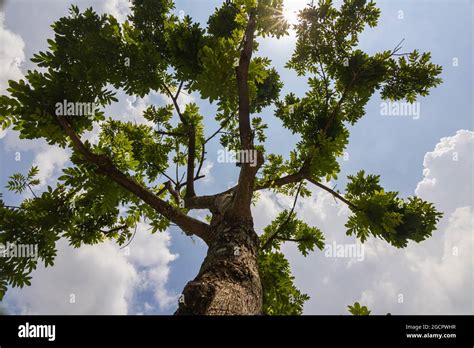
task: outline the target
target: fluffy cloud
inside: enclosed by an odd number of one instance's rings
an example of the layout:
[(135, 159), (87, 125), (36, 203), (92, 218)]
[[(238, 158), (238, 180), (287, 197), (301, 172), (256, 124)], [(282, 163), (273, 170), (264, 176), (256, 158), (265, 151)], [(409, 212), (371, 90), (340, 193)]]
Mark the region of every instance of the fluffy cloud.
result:
[(206, 183), (210, 183), (213, 182), (214, 178), (212, 176), (212, 168), (214, 167), (214, 163), (213, 162), (209, 160), (205, 160), (201, 169), (200, 175), (204, 175), (205, 176), (202, 180), (202, 182)]
[[(447, 225), (444, 230), (443, 247), (443, 256), (430, 258), (413, 254), (408, 255), (416, 273), (420, 274), (420, 279), (417, 285), (419, 294), (427, 294), (432, 305), (422, 296), (414, 297), (414, 305), (421, 310), (433, 314), (473, 314), (472, 300), (473, 292), (472, 274), (473, 261), (472, 257), (474, 216), (471, 206), (457, 208), (450, 216)], [(471, 300), (471, 306), (468, 305)]]
[[(24, 77), (20, 68), (21, 63), (25, 60), (24, 48), (25, 44), (22, 38), (18, 35), (6, 29), (4, 21), (4, 13), (0, 11), (0, 42), (2, 43), (0, 46), (0, 95), (5, 94), (8, 87), (8, 80), (16, 80)], [(4, 138), (7, 132), (7, 131), (0, 129), (0, 139)]]
[(4, 94), (8, 86), (8, 79), (16, 80), (22, 78), (23, 75), (20, 69), (20, 65), (25, 59), (24, 48), (25, 44), (20, 36), (6, 29), (4, 21), (4, 13), (0, 11), (0, 42), (2, 43), (0, 46), (0, 94)]
[[(25, 44), (21, 36), (10, 31), (5, 26), (4, 13), (0, 11), (0, 42), (3, 42), (0, 46), (0, 95), (7, 93), (6, 89), (8, 88), (8, 80), (18, 80), (24, 78), (24, 76), (20, 68), (21, 63), (25, 61), (25, 54), (24, 52)], [(21, 139), (20, 141), (18, 132), (7, 130), (0, 130), (0, 137), (6, 151), (24, 151), (44, 149), (46, 145), (45, 141)]]
[(40, 187), (42, 187), (51, 181), (51, 178), (58, 175), (65, 166), (69, 159), (69, 155), (68, 151), (58, 146), (52, 146), (46, 145), (35, 157), (32, 165), (38, 166), (39, 170), (38, 178), (41, 182)]
[(171, 294), (167, 291), (166, 286), (169, 276), (170, 271), (169, 264), (177, 258), (178, 254), (172, 254), (169, 249), (171, 241), (171, 237), (168, 232), (151, 235), (150, 231), (150, 226), (144, 223), (139, 223), (137, 229), (136, 235), (129, 247), (130, 261), (137, 267), (141, 281), (141, 286), (142, 290), (146, 289), (152, 291), (155, 299), (161, 309), (167, 308), (175, 302), (177, 298), (177, 294)]
[(107, 13), (112, 15), (120, 22), (125, 22), (129, 13), (130, 13), (130, 1), (128, 0), (108, 0), (104, 2), (103, 10)]
[(154, 295), (154, 304), (147, 303), (145, 310), (149, 312), (157, 311), (156, 305), (161, 309), (167, 308), (176, 300), (177, 296), (168, 292), (166, 286), (169, 274), (169, 264), (178, 257), (169, 251), (170, 239), (168, 232), (151, 235), (148, 224), (140, 223), (137, 228), (136, 234), (130, 245), (122, 249), (110, 242), (92, 246), (83, 246), (77, 249), (73, 248), (64, 240), (58, 241), (58, 255), (53, 267), (46, 268), (41, 265), (33, 273), (32, 286), (21, 289), (10, 289), (4, 300), (8, 313), (39, 314), (128, 314), (136, 312), (137, 307), (144, 307), (141, 303), (135, 307), (134, 298), (144, 290), (151, 290)]
[(438, 208), (446, 214), (454, 211), (457, 207), (468, 206), (472, 205), (473, 195), (473, 172), (474, 133), (467, 130), (459, 130), (455, 136), (442, 138), (433, 151), (426, 154), (424, 160), (424, 179), (418, 183), (416, 190), (416, 194), (430, 201), (435, 202)]
[[(432, 238), (419, 244), (411, 243), (404, 249), (396, 249), (381, 240), (369, 239), (364, 245), (364, 261), (358, 261), (352, 258), (329, 258), (317, 251), (304, 259), (293, 245), (285, 245), (284, 250), (291, 263), (297, 286), (312, 297), (305, 307), (306, 314), (347, 314), (345, 306), (356, 301), (366, 304), (377, 314), (463, 314), (472, 313), (473, 231), (472, 192), (473, 164), (472, 160), (474, 132), (460, 130), (454, 136), (441, 139), (433, 151), (426, 154), (424, 161), (424, 179), (417, 185), (416, 194), (422, 198), (431, 201), (445, 214)], [(323, 191), (315, 190), (313, 196), (299, 200), (296, 210), (302, 219), (319, 228), (325, 233), (327, 243), (356, 244), (355, 238), (346, 236), (344, 224), (349, 214), (347, 207), (336, 203), (331, 195)], [(291, 199), (265, 193), (255, 209), (256, 227), (259, 231), (282, 210), (290, 206)]]
[(7, 305), (7, 310), (11, 313), (34, 314), (128, 314), (128, 303), (131, 297), (133, 286), (137, 284), (138, 276), (133, 266), (126, 258), (123, 253), (110, 243), (103, 244), (98, 246), (84, 246), (78, 249), (71, 248), (66, 241), (62, 240), (58, 243), (58, 254), (54, 267), (45, 268), (41, 266), (33, 273), (32, 286), (21, 289), (13, 289), (8, 291), (4, 301)]

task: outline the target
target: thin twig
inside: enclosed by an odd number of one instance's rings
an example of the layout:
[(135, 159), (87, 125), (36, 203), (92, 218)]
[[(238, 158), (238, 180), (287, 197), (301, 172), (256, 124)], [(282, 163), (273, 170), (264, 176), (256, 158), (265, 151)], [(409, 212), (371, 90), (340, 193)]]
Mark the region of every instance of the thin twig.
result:
[(303, 181), (302, 180), (299, 184), (295, 197), (292, 208), (287, 218), (278, 228), (267, 240), (261, 248), (263, 250), (265, 250), (277, 236), (285, 225), (289, 223), (292, 218), (296, 205), (302, 185)]
[(37, 196), (34, 192), (29, 184), (27, 186), (32, 194), (33, 194), (34, 197), (37, 198)]
[(231, 118), (235, 116), (235, 113), (233, 113), (220, 125), (222, 126), (209, 137), (206, 139), (204, 143), (206, 143), (208, 142), (218, 134), (222, 131), (222, 129), (226, 127), (228, 122), (229, 122)]
[(311, 178), (306, 178), (308, 181), (319, 187), (328, 192), (352, 208), (357, 210), (359, 208), (351, 202), (345, 198), (340, 194), (317, 181)]
[(127, 244), (120, 248), (120, 249), (124, 249), (126, 247), (130, 245), (130, 244), (133, 240), (136, 234), (137, 230), (138, 224), (137, 225), (136, 223), (134, 232), (131, 238)]

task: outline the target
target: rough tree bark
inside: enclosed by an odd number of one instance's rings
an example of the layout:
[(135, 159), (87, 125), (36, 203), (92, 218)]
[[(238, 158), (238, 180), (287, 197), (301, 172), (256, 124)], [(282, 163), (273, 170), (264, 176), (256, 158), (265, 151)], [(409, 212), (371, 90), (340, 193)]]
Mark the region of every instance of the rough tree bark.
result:
[(180, 315), (190, 314), (195, 315), (257, 315), (262, 313), (262, 288), (258, 269), (257, 256), (258, 238), (251, 224), (232, 223), (223, 221), (216, 227), (216, 238), (210, 243), (207, 255), (196, 278), (186, 285), (180, 298), (179, 306), (175, 314)]
[[(254, 230), (252, 220), (245, 221), (231, 219), (229, 212), (231, 208), (231, 200), (228, 195), (224, 200), (218, 203), (218, 210), (214, 210), (211, 225), (211, 236), (207, 255), (196, 278), (186, 285), (180, 298), (179, 306), (175, 314), (180, 315), (257, 315), (262, 314), (262, 287), (257, 263), (258, 237)], [(228, 209), (223, 208), (224, 204)]]

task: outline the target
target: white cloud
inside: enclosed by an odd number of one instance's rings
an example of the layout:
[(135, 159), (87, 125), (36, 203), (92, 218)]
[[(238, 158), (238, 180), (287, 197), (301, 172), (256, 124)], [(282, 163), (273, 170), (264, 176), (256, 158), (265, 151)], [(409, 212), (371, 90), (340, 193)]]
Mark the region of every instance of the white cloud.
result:
[(421, 277), (418, 284), (418, 292), (426, 295), (414, 297), (414, 305), (425, 313), (436, 314), (473, 314), (472, 301), (469, 307), (469, 296), (471, 301), (473, 296), (472, 269), (473, 234), (474, 216), (471, 206), (457, 208), (449, 217), (448, 224), (444, 230), (443, 247), (443, 255), (440, 259), (436, 257), (426, 258), (417, 254), (409, 255), (411, 263), (416, 267), (416, 271)]
[[(177, 103), (182, 113), (185, 109), (187, 104), (194, 103), (195, 101), (194, 97), (188, 91), (183, 89), (177, 99)], [(167, 105), (169, 104), (173, 104), (173, 101), (169, 95), (165, 94), (159, 94), (155, 93), (155, 95), (160, 97), (163, 102)], [(173, 112), (176, 114), (176, 111)]]
[[(33, 164), (39, 166), (40, 170), (39, 177), (41, 181), (41, 186), (47, 183), (57, 168), (62, 168), (68, 159), (67, 151), (56, 146), (52, 147), (48, 145), (43, 139), (37, 140), (19, 139), (19, 133), (11, 130), (0, 131), (0, 139), (5, 138), (2, 140), (5, 150), (10, 151), (19, 151), (21, 156), (23, 152), (33, 150), (37, 153)], [(4, 13), (0, 12), (0, 49), (0, 94), (7, 93), (8, 80), (18, 80), (24, 78), (19, 65), (25, 60), (25, 54), (24, 52), (25, 44), (22, 37), (8, 30), (5, 26)]]
[(1, 41), (0, 50), (0, 94), (5, 94), (8, 87), (8, 79), (17, 80), (23, 78), (23, 75), (20, 68), (20, 64), (25, 60), (24, 48), (25, 44), (22, 38), (18, 35), (6, 29), (4, 21), (4, 13), (0, 11), (0, 43)]
[(65, 166), (69, 159), (69, 151), (58, 146), (46, 145), (35, 157), (33, 164), (34, 166), (38, 166), (39, 170), (39, 173), (37, 177), (41, 183), (39, 187), (42, 187), (48, 183), (56, 180), (51, 180), (60, 173)]
[(426, 154), (424, 158), (424, 177), (422, 181), (418, 183), (416, 190), (416, 194), (430, 201), (435, 202), (438, 208), (446, 213), (451, 213), (458, 207), (472, 205), (473, 199), (473, 174), (474, 132), (466, 130), (459, 130), (455, 136), (442, 138), (433, 151)]
[(130, 1), (128, 0), (106, 0), (103, 7), (104, 12), (105, 12), (114, 16), (119, 22), (124, 23), (127, 18), (127, 17), (130, 13)]
[[(445, 213), (432, 237), (421, 243), (410, 243), (406, 249), (395, 249), (383, 241), (371, 238), (364, 244), (365, 256), (363, 263), (349, 259), (325, 258), (324, 253), (316, 251), (304, 259), (293, 245), (285, 245), (284, 250), (290, 261), (297, 286), (312, 297), (305, 307), (306, 314), (347, 314), (346, 305), (357, 301), (369, 306), (373, 313), (382, 314), (472, 314), (473, 272), (473, 234), (472, 189), (474, 132), (460, 130), (454, 136), (441, 139), (433, 151), (426, 154), (424, 162), (424, 179), (417, 185), (416, 194), (435, 204), (437, 208)], [(349, 214), (347, 207), (336, 203), (329, 193), (315, 189), (312, 198), (300, 198), (296, 210), (301, 218), (324, 232), (327, 242), (347, 243), (351, 244), (356, 242), (355, 238), (346, 236), (344, 224)], [(260, 231), (283, 209), (289, 206), (291, 199), (264, 193), (254, 212), (256, 230)]]
[[(0, 11), (0, 91), (0, 95), (7, 93), (8, 84), (8, 80), (17, 80), (24, 77), (21, 71), (20, 66), (25, 59), (24, 49), (25, 45), (22, 37), (6, 29), (4, 21), (5, 23), (4, 13)], [(8, 132), (5, 130), (0, 129), (0, 139), (4, 138)]]
[(125, 97), (126, 107), (122, 114), (116, 119), (121, 121), (128, 122), (133, 122), (139, 124), (146, 124), (150, 126), (154, 126), (153, 122), (149, 121), (144, 118), (143, 114), (146, 109), (152, 104), (150, 100), (151, 95), (150, 94), (142, 98), (134, 96)]
[[(149, 290), (153, 292), (155, 301), (161, 310), (173, 304), (177, 296), (168, 292), (166, 285), (168, 280), (170, 263), (178, 257), (169, 250), (171, 236), (167, 232), (159, 233), (152, 235), (149, 231), (149, 226), (143, 223), (139, 223), (135, 237), (128, 247), (121, 249), (111, 241), (92, 246), (83, 246), (77, 249), (73, 248), (64, 240), (58, 241), (58, 254), (53, 267), (45, 268), (42, 264), (33, 273), (32, 286), (21, 289), (14, 288), (8, 291), (4, 301), (9, 313), (38, 314), (129, 314), (134, 312), (133, 297), (141, 291)], [(147, 311), (151, 312), (155, 308), (149, 302)], [(72, 294), (75, 299), (75, 303), (70, 302)]]
[[(10, 313), (35, 314), (128, 314), (128, 303), (131, 297), (133, 286), (137, 283), (138, 275), (132, 264), (128, 262), (125, 256), (111, 242), (93, 246), (84, 246), (75, 250), (62, 239), (58, 244), (58, 255), (53, 267), (45, 268), (41, 265), (33, 274), (32, 285), (21, 289), (13, 289), (8, 291), (4, 301)], [(74, 296), (75, 303), (71, 303), (71, 296)]]
[(205, 160), (201, 169), (200, 175), (204, 175), (205, 176), (202, 180), (202, 182), (207, 183), (209, 183), (213, 181), (212, 173), (212, 169), (214, 165), (214, 163), (213, 162), (209, 160)]
[(172, 254), (169, 249), (171, 241), (171, 237), (168, 232), (158, 233), (151, 235), (150, 231), (150, 226), (144, 223), (139, 223), (137, 229), (136, 235), (129, 247), (130, 255), (130, 261), (135, 265), (140, 268), (139, 274), (142, 281), (142, 288), (152, 289), (156, 300), (161, 309), (169, 307), (177, 298), (177, 294), (171, 294), (167, 291), (166, 286), (170, 271), (169, 264), (177, 258), (178, 254)]

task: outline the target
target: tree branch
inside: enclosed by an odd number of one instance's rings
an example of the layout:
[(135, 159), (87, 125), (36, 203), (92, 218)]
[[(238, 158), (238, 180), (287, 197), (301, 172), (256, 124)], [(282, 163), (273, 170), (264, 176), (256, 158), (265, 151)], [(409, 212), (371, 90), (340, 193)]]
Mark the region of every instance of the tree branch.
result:
[(220, 133), (223, 128), (227, 125), (231, 118), (235, 116), (235, 113), (232, 113), (228, 118), (224, 120), (224, 121), (218, 130), (216, 131), (210, 136), (206, 139), (204, 141), (202, 144), (202, 151), (199, 163), (199, 166), (195, 175), (195, 180), (198, 176), (199, 177), (205, 157), (206, 152), (205, 151), (205, 145), (211, 140), (218, 134)]
[(276, 179), (257, 184), (255, 188), (255, 190), (261, 190), (270, 188), (279, 187), (292, 183), (296, 183), (299, 182), (304, 179), (304, 175), (300, 170), (299, 172), (292, 174), (287, 175)]
[(256, 156), (256, 165), (252, 166), (248, 163), (243, 163), (240, 171), (238, 183), (232, 204), (232, 209), (228, 212), (235, 218), (242, 220), (251, 220), (251, 201), (254, 189), (254, 183), (256, 174), (259, 168), (263, 163), (263, 155), (255, 150), (253, 144), (253, 137), (250, 120), (250, 99), (248, 81), (248, 73), (253, 50), (254, 38), (254, 34), (256, 26), (255, 12), (250, 12), (245, 34), (245, 39), (241, 53), (238, 67), (237, 68), (238, 99), (239, 108), (238, 112), (239, 116), (239, 129), (241, 148), (247, 156)]
[(192, 197), (196, 196), (194, 186), (194, 172), (196, 149), (196, 130), (194, 125), (190, 125), (189, 128), (188, 156), (187, 163), (187, 180), (186, 193), (186, 197)]
[[(165, 85), (163, 85), (167, 93), (172, 100), (173, 104), (178, 115), (183, 125), (187, 126), (188, 124), (186, 119), (182, 113), (180, 109), (179, 105), (177, 101), (177, 97), (174, 96), (169, 88)], [(181, 87), (183, 85), (180, 85), (180, 89)]]
[(178, 204), (179, 206), (181, 199), (179, 193), (174, 189), (171, 183), (171, 181), (167, 181), (164, 185), (165, 185), (166, 190), (168, 190), (170, 194), (171, 194), (174, 199), (177, 205)]
[(215, 208), (215, 202), (218, 196), (219, 195), (209, 195), (205, 196), (194, 196), (196, 197), (185, 198), (185, 207), (188, 209), (205, 209), (214, 210)]
[(158, 171), (164, 176), (171, 182), (175, 185), (177, 185), (177, 182), (176, 182), (165, 172), (161, 170)]
[(121, 230), (130, 227), (127, 225), (122, 225), (124, 226), (119, 226), (111, 229), (107, 231), (101, 230), (99, 231), (102, 233), (106, 234), (110, 234)]
[(356, 206), (341, 195), (335, 191), (317, 181), (302, 173), (298, 171), (298, 173), (291, 174), (274, 180), (258, 184), (255, 189), (256, 191), (270, 188), (279, 187), (292, 183), (302, 182), (302, 180), (306, 180), (328, 192), (349, 206), (355, 209), (359, 209)]
[(160, 131), (155, 131), (156, 133), (160, 135), (173, 136), (173, 137), (178, 136), (185, 136), (186, 134), (178, 132), (174, 132)]
[(179, 85), (178, 89), (174, 98), (175, 99), (177, 100), (182, 89), (184, 82), (185, 81), (181, 81)]
[(345, 88), (341, 97), (336, 106), (334, 110), (331, 114), (323, 130), (323, 134), (327, 134), (329, 128), (336, 117), (343, 103), (347, 97), (348, 94), (355, 80), (357, 75), (354, 75), (352, 79), (348, 85)]
[(31, 187), (31, 185), (27, 184), (27, 186), (30, 191), (35, 198), (37, 198), (37, 196)]
[(223, 127), (224, 129), (225, 127), (230, 120), (231, 118), (235, 116), (235, 113), (233, 113), (227, 118), (226, 118), (217, 131), (216, 131), (210, 136), (205, 140), (204, 144), (208, 143), (211, 139), (212, 139), (218, 134), (222, 131)]
[(239, 108), (238, 112), (239, 116), (239, 130), (242, 149), (248, 150), (253, 148), (253, 139), (251, 130), (250, 115), (250, 99), (248, 81), (248, 73), (253, 50), (254, 37), (254, 33), (256, 25), (255, 18), (255, 13), (252, 12), (249, 16), (249, 18), (246, 30), (245, 39), (239, 61), (239, 66), (236, 68), (237, 72), (237, 78), (239, 101), (238, 99)]
[(196, 129), (194, 125), (188, 122), (188, 121), (184, 116), (181, 111), (177, 100), (180, 92), (183, 86), (183, 81), (181, 81), (177, 92), (175, 96), (174, 96), (169, 88), (165, 85), (163, 86), (172, 100), (177, 113), (181, 121), (187, 130), (188, 140), (188, 148), (187, 171), (187, 178), (186, 197), (195, 197), (194, 180), (194, 172), (196, 145)]
[[(183, 182), (185, 183), (177, 183), (176, 186), (176, 190), (181, 190), (181, 188), (187, 185), (187, 182)], [(205, 175), (199, 175), (194, 178), (194, 182), (195, 181), (199, 180), (205, 177)]]
[(210, 241), (211, 235), (210, 226), (207, 224), (182, 213), (167, 202), (163, 200), (151, 192), (148, 188), (144, 187), (128, 176), (117, 169), (111, 160), (105, 156), (95, 154), (86, 147), (64, 116), (57, 117), (59, 123), (69, 137), (75, 150), (81, 154), (84, 158), (98, 167), (98, 172), (108, 177), (128, 191), (134, 194), (148, 204), (159, 213), (169, 220), (175, 223), (188, 235), (195, 235), (201, 238), (206, 242)]
[(285, 238), (275, 237), (275, 239), (283, 241), (296, 242), (298, 242), (310, 240), (310, 238), (308, 237), (304, 237), (295, 239), (291, 238)]
[(202, 149), (201, 156), (199, 161), (199, 165), (195, 175), (194, 180), (200, 175), (200, 172), (202, 168), (204, 160), (205, 160), (205, 153), (206, 155), (205, 146), (205, 142), (203, 142), (202, 145)]
[(292, 208), (287, 218), (278, 228), (273, 234), (269, 236), (269, 237), (260, 249), (264, 250), (270, 246), (271, 242), (275, 239), (282, 229), (283, 227), (289, 223), (293, 216), (294, 211), (299, 195), (302, 185), (302, 181), (301, 181), (298, 187), (293, 204)]
[(311, 178), (304, 178), (313, 184), (321, 188), (340, 200), (352, 208), (357, 210), (359, 208), (358, 207), (349, 201), (337, 192), (324, 185), (317, 181)]

